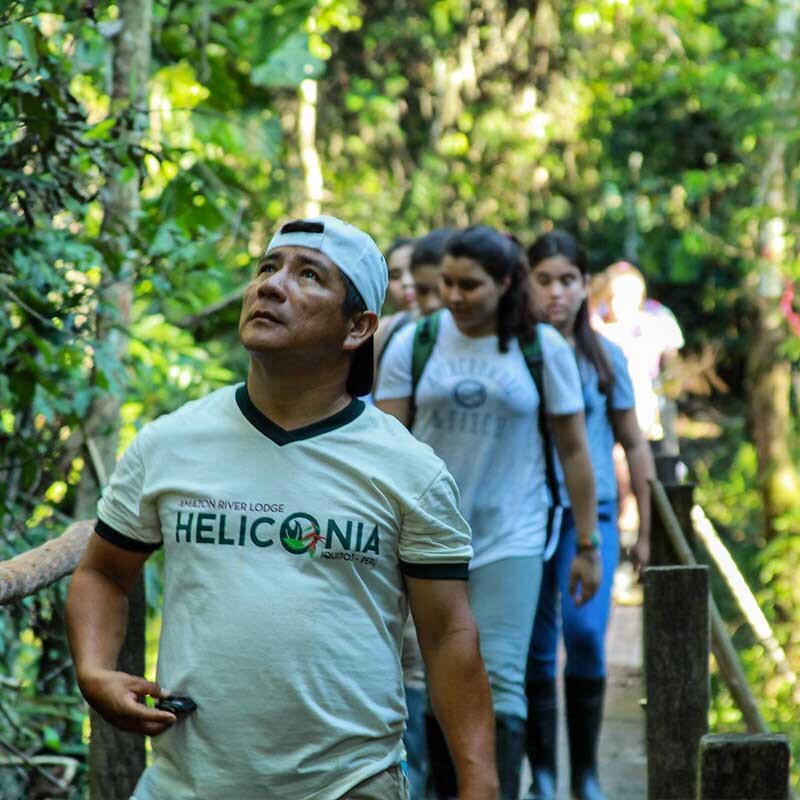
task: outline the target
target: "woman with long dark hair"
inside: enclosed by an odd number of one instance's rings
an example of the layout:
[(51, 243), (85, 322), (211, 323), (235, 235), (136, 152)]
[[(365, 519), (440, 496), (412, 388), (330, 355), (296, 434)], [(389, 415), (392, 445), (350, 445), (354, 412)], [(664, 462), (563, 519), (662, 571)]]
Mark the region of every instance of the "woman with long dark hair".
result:
[[(591, 329), (587, 305), (588, 261), (577, 241), (565, 232), (553, 231), (540, 236), (529, 249), (533, 308), (537, 318), (555, 327), (574, 348), (581, 379), (590, 452), (596, 481), (603, 576), (598, 593), (585, 605), (574, 604), (569, 591), (569, 563), (581, 534), (574, 506), (563, 515), (556, 552), (545, 565), (529, 656), (526, 689), (529, 702), (528, 755), (534, 777), (529, 800), (556, 800), (556, 737), (557, 719), (556, 672), (559, 629), (563, 631), (566, 650), (565, 685), (572, 795), (577, 800), (605, 800), (597, 776), (596, 758), (602, 714), (606, 670), (604, 646), (614, 571), (618, 560), (617, 491), (612, 453), (616, 440), (623, 445), (633, 480), (640, 517), (639, 538), (630, 555), (638, 566), (646, 565), (649, 557), (649, 479), (655, 475), (651, 452), (637, 422), (633, 390), (624, 354), (621, 349)], [(571, 494), (562, 491), (561, 502), (568, 507)], [(563, 484), (567, 466), (557, 471)]]
[[(445, 461), (461, 491), (461, 510), (472, 526), (474, 555), (470, 568), (469, 594), (480, 632), (482, 652), (492, 687), (501, 796), (517, 800), (525, 737), (525, 668), (540, 579), (548, 515), (544, 450), (539, 411), (542, 398), (522, 350), (537, 339), (540, 350), (544, 405), (555, 445), (569, 477), (568, 486), (580, 534), (570, 569), (578, 603), (593, 595), (599, 580), (599, 560), (596, 547), (594, 486), (585, 433), (579, 375), (573, 354), (561, 335), (549, 325), (535, 325), (530, 306), (528, 264), (523, 247), (513, 238), (481, 224), (459, 232), (449, 239), (441, 269), (440, 290), (445, 308), (428, 320), (436, 320), (436, 332), (419, 375), (420, 336), (427, 322), (408, 327), (395, 336), (384, 355), (375, 394), (378, 406), (402, 420)], [(437, 782), (438, 797), (455, 796), (457, 787)]]

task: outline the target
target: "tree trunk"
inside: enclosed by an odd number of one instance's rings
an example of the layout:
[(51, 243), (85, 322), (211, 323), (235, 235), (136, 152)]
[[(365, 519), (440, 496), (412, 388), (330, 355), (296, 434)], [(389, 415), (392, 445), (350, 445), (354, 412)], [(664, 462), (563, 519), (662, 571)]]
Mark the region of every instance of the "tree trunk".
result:
[(318, 91), (318, 81), (306, 79), (300, 83), (299, 91), (298, 136), (301, 160), (304, 176), (304, 190), (303, 215), (307, 217), (318, 216), (321, 212), (324, 185), (319, 155), (316, 145), (316, 130)]
[(794, 92), (793, 52), (798, 26), (798, 9), (795, 3), (785, 0), (779, 5), (776, 21), (775, 51), (782, 63), (771, 98), (773, 110), (784, 118), (767, 140), (765, 148), (766, 162), (756, 201), (757, 206), (768, 208), (772, 215), (761, 227), (759, 235), (759, 264), (749, 287), (756, 311), (753, 345), (750, 350), (747, 368), (748, 382), (749, 413), (758, 456), (760, 484), (765, 518), (765, 535), (768, 539), (777, 535), (779, 517), (796, 507), (800, 481), (791, 457), (790, 393), (791, 385), (791, 367), (783, 352), (788, 332), (779, 310), (779, 302), (783, 287), (782, 275), (789, 259), (786, 217), (792, 209), (786, 144), (790, 121), (785, 119)]
[(791, 430), (790, 401), (791, 375), (790, 365), (782, 351), (786, 335), (780, 321), (776, 322), (765, 298), (759, 298), (755, 339), (751, 347), (748, 362), (748, 394), (749, 412), (759, 465), (759, 478), (765, 521), (765, 534), (768, 539), (776, 535), (776, 520), (797, 505), (798, 493), (798, 477), (790, 452)]
[[(144, 736), (120, 731), (91, 711), (91, 737), (89, 755), (89, 780), (91, 800), (129, 800), (146, 763)], [(118, 661), (118, 669), (129, 674), (142, 675), (145, 667), (144, 649), (145, 637), (145, 603), (144, 582), (140, 579), (129, 595), (129, 618), (125, 642)]]
[[(109, 180), (103, 195), (104, 217), (101, 234), (110, 250), (117, 255), (120, 266), (101, 296), (102, 307), (98, 317), (98, 339), (107, 344), (117, 365), (122, 364), (128, 345), (127, 331), (133, 294), (132, 267), (125, 254), (136, 249), (132, 240), (136, 230), (139, 207), (139, 181), (134, 177), (124, 181), (116, 176)], [(127, 147), (137, 143), (148, 123), (147, 109), (152, 7), (152, 0), (122, 0), (119, 4), (122, 27), (116, 39), (111, 92), (111, 108), (119, 117), (115, 133)], [(128, 800), (145, 765), (144, 736), (119, 732), (91, 711), (91, 739), (89, 755), (90, 793), (91, 800)], [(86, 462), (76, 502), (77, 518), (94, 517), (97, 499), (114, 467), (118, 442), (120, 407), (125, 385), (124, 373), (119, 369), (115, 390), (107, 392), (93, 404), (86, 422)], [(119, 660), (119, 669), (142, 676), (144, 669), (145, 584), (141, 579), (129, 596), (129, 618), (127, 634)]]

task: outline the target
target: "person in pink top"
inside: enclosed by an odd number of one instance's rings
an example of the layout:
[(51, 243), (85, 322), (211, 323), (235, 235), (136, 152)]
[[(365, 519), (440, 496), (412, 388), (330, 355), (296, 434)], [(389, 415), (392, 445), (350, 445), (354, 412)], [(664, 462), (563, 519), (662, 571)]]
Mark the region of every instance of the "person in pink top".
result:
[(664, 396), (670, 364), (684, 343), (683, 335), (674, 314), (660, 302), (646, 297), (646, 286), (642, 273), (627, 261), (613, 263), (608, 269), (609, 298), (605, 307), (599, 308), (596, 320), (602, 333), (622, 348), (628, 360), (633, 378), (639, 424), (652, 442), (664, 439), (664, 427), (661, 417), (660, 397)]
[[(647, 297), (645, 280), (641, 272), (627, 261), (618, 261), (606, 269), (607, 288), (604, 299), (595, 307), (592, 323), (597, 330), (622, 349), (627, 359), (634, 390), (636, 413), (640, 427), (650, 441), (655, 455), (678, 456), (678, 444), (674, 426), (676, 414), (675, 398), (677, 394), (673, 372), (678, 353), (685, 343), (682, 331), (673, 312), (663, 304)], [(620, 491), (620, 530), (632, 532), (638, 527), (638, 517), (624, 458), (620, 452), (614, 452)]]

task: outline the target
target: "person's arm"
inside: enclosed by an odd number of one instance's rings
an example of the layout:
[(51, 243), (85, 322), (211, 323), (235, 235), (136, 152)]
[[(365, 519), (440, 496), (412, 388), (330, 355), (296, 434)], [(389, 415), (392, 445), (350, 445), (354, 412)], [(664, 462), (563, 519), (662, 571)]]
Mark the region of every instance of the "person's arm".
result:
[(680, 396), (682, 387), (681, 374), (681, 359), (678, 350), (674, 349), (670, 349), (663, 352), (661, 356), (659, 372), (660, 392), (668, 399), (675, 400)]
[(411, 397), (404, 397), (406, 398), (388, 399), (376, 401), (376, 405), (381, 411), (394, 416), (404, 425), (408, 427), (410, 421), (411, 411)]
[(413, 387), (412, 378), (413, 343), (415, 329), (413, 325), (399, 331), (389, 342), (381, 359), (380, 369), (377, 374), (374, 396), (375, 405), (381, 410), (396, 417), (407, 428), (411, 420), (411, 411)]
[(660, 392), (664, 397), (674, 400), (678, 398), (681, 392), (682, 385), (681, 374), (681, 360), (679, 352), (683, 347), (685, 342), (681, 328), (673, 312), (664, 305), (658, 304), (656, 315), (658, 325), (654, 335), (660, 345), (659, 376), (661, 387)]
[(374, 335), (375, 375), (378, 371), (378, 366), (381, 360), (381, 355), (388, 341), (397, 328), (404, 324), (403, 318), (408, 316), (407, 312), (399, 311), (388, 315), (380, 317), (378, 321), (378, 327)]
[(454, 762), (459, 785), (459, 800), (495, 800), (498, 796), (498, 780), (495, 761), (494, 720), (489, 682), (480, 653), (478, 631), (469, 603), (466, 580), (419, 579), (405, 576), (405, 581), (425, 665), (432, 707), (441, 726)]
[(589, 452), (583, 411), (574, 414), (548, 415), (555, 445), (563, 471), (577, 531), (578, 550), (572, 563), (570, 575), (570, 591), (578, 605), (584, 604), (597, 592), (601, 578), (601, 561), (598, 547), (589, 547), (597, 528), (597, 509), (594, 474)]
[(655, 465), (651, 449), (639, 426), (634, 409), (612, 410), (612, 418), (615, 436), (624, 449), (629, 469), (632, 490), (638, 507), (639, 519), (639, 531), (637, 541), (630, 552), (634, 564), (640, 572), (649, 563), (650, 551), (651, 501), (650, 481), (655, 478)]
[(94, 532), (73, 575), (69, 590), (66, 609), (67, 631), (79, 686), (88, 703), (106, 720), (120, 729), (155, 736), (175, 723), (176, 717), (171, 713), (147, 707), (144, 703), (145, 696), (159, 698), (169, 696), (156, 683), (117, 670), (117, 661), (125, 636), (128, 619), (128, 593), (134, 585), (150, 553), (127, 550), (109, 543)]

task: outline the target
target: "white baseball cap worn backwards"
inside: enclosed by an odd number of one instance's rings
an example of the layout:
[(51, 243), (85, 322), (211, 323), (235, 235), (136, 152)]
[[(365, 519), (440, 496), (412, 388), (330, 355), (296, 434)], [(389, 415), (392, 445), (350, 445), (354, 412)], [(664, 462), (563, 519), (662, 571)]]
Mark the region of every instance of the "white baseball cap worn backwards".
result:
[[(293, 220), (282, 225), (267, 247), (266, 254), (282, 246), (302, 246), (321, 252), (331, 259), (353, 284), (363, 299), (367, 309), (379, 315), (388, 285), (388, 270), (383, 254), (369, 235), (352, 225), (332, 216), (323, 215), (315, 217)], [(374, 345), (372, 336), (355, 354), (348, 387), (355, 395), (365, 395), (371, 391), (374, 378)]]

